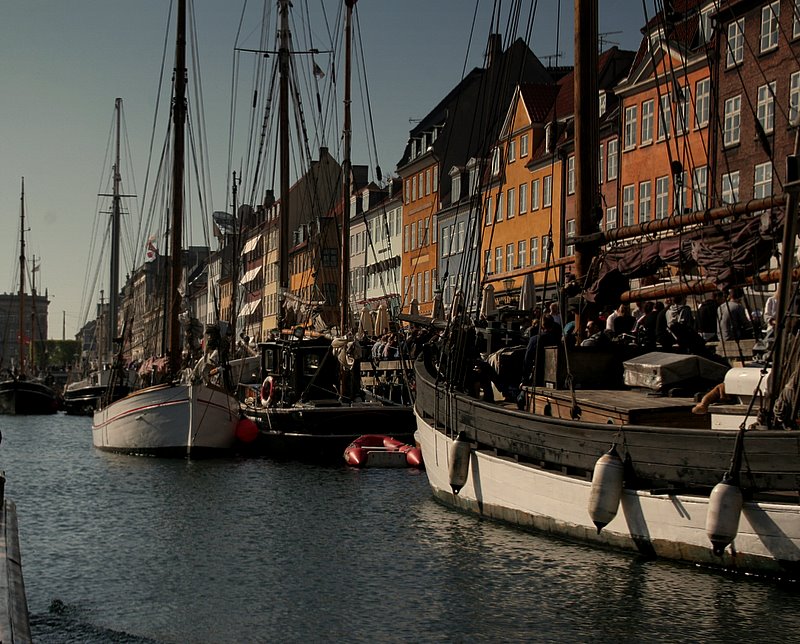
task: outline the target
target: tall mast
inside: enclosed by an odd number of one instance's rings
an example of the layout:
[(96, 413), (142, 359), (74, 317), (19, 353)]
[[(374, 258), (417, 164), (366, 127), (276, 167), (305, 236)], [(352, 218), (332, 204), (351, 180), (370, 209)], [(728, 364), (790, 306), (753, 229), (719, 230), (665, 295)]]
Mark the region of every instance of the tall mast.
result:
[(24, 195), (24, 176), (21, 180), (20, 233), (20, 254), (19, 258), (20, 282), (18, 297), (19, 305), (19, 326), (18, 341), (19, 373), (24, 373), (25, 365), (25, 352), (24, 347), (25, 325), (25, 271), (26, 267), (25, 254), (25, 218)]
[(175, 64), (175, 83), (173, 107), (173, 149), (171, 217), (171, 266), (169, 300), (168, 304), (169, 312), (169, 348), (170, 366), (173, 373), (177, 373), (180, 367), (181, 350), (180, 341), (180, 330), (178, 318), (181, 302), (180, 289), (182, 274), (182, 241), (184, 158), (184, 126), (186, 114), (185, 102), (186, 84), (186, 64), (185, 59), (186, 37), (185, 31), (186, 17), (186, 0), (178, 0), (178, 9)]
[(280, 228), (279, 243), (279, 330), (283, 329), (285, 318), (285, 297), (289, 287), (289, 219), (290, 211), (289, 146), (289, 91), (288, 87), (289, 73), (290, 39), (288, 16), (290, 4), (290, 0), (279, 0), (280, 24), (279, 70), (280, 74), (279, 93), (279, 144), (280, 166), (280, 203), (279, 224)]
[[(574, 18), (575, 62), (574, 80), (575, 124), (576, 238), (588, 234), (594, 230), (593, 216), (599, 204), (598, 193), (598, 146), (597, 125), (599, 117), (597, 76), (598, 72), (597, 38), (598, 24), (597, 0), (575, 0)], [(587, 274), (592, 258), (591, 249), (576, 243), (575, 254), (575, 267), (576, 277), (580, 282)]]
[(113, 169), (112, 229), (110, 279), (109, 286), (110, 291), (108, 321), (108, 328), (106, 345), (107, 359), (111, 362), (114, 351), (114, 340), (116, 336), (119, 281), (119, 250), (120, 228), (120, 131), (122, 98), (116, 98), (115, 103), (116, 136), (115, 145), (115, 161)]
[(351, 64), (352, 12), (357, 0), (345, 0), (346, 7), (345, 22), (345, 71), (343, 143), (342, 182), (342, 192), (341, 265), (340, 282), (341, 286), (340, 333), (345, 334), (350, 326), (349, 310), (350, 250), (350, 210), (351, 170)]

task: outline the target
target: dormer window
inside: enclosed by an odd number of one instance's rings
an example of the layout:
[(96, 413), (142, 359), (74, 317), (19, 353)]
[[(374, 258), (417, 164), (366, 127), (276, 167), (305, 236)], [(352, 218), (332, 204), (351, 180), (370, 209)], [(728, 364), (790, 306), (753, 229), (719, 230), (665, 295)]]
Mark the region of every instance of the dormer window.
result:
[(369, 208), (369, 199), (370, 195), (369, 191), (365, 191), (362, 196), (362, 212), (366, 212)]
[(495, 147), (492, 152), (491, 169), (492, 176), (498, 176), (500, 173), (500, 151), (499, 147)]
[(601, 91), (599, 94), (598, 114), (601, 118), (605, 114), (607, 106), (607, 99), (605, 91)]
[(473, 157), (468, 162), (466, 168), (467, 168), (469, 185), (468, 188), (470, 198), (478, 193), (479, 174), (480, 164), (477, 159)]
[(460, 200), (461, 196), (461, 177), (462, 175), (460, 167), (455, 166), (450, 170), (451, 182), (451, 203), (454, 204)]
[(554, 127), (552, 122), (546, 124), (545, 129), (545, 150), (548, 154), (553, 151)]

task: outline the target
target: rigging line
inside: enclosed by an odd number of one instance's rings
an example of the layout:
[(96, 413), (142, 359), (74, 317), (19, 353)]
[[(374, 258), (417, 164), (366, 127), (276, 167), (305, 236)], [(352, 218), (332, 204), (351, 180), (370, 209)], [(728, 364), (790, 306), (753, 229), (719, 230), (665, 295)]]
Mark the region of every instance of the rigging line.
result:
[(232, 52), (229, 106), (228, 142), (226, 176), (226, 195), (231, 193), (231, 186), (230, 179), (232, 172), (234, 148), (234, 142), (236, 127), (237, 98), (236, 87), (238, 82), (239, 70), (239, 64), (241, 56), (238, 47), (242, 33), (244, 18), (248, 2), (244, 0), (240, 14), (234, 39), (234, 47)]
[[(174, 0), (170, 0), (164, 36), (164, 42), (162, 50), (161, 65), (157, 87), (156, 98), (156, 104), (153, 117), (148, 153), (148, 158), (142, 195), (143, 204), (147, 199), (151, 168), (153, 150), (156, 128), (158, 120), (164, 82), (164, 78), (168, 46), (171, 41), (170, 36), (171, 23), (173, 11)], [(137, 234), (137, 239), (142, 239), (144, 230), (140, 224)]]
[[(200, 59), (198, 45), (197, 26), (194, 2), (190, 2), (188, 15), (189, 29), (189, 41), (191, 48), (192, 79), (195, 81), (191, 85), (195, 108), (195, 129), (199, 154), (199, 172), (197, 176), (198, 190), (201, 194), (207, 195), (206, 203), (210, 205), (213, 201), (213, 188), (210, 179), (210, 165), (208, 161), (208, 149), (205, 113), (205, 108), (202, 78), (200, 67)], [(205, 212), (201, 211), (201, 217), (206, 236), (206, 243), (208, 239), (208, 223)], [(191, 106), (187, 104), (187, 117)]]
[(358, 9), (358, 4), (355, 7), (355, 23), (358, 46), (356, 49), (360, 54), (359, 60), (361, 64), (360, 69), (363, 67), (363, 83), (365, 98), (362, 98), (362, 106), (365, 105), (367, 110), (367, 116), (365, 116), (365, 121), (368, 125), (369, 135), (372, 143), (372, 153), (374, 154), (376, 175), (378, 182), (382, 182), (382, 174), (377, 146), (368, 80), (368, 76), (366, 68), (366, 58), (364, 54), (360, 21)]

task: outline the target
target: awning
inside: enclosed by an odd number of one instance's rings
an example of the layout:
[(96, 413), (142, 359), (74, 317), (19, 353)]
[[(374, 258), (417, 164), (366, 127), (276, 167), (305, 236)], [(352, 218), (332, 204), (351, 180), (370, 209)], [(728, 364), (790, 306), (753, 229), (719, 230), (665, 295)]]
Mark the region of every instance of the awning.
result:
[(240, 316), (244, 316), (253, 314), (257, 311), (261, 303), (261, 299), (257, 299), (250, 302), (245, 303), (239, 313)]
[(241, 255), (243, 256), (253, 251), (256, 247), (261, 239), (262, 234), (259, 234), (247, 241), (242, 250)]
[(245, 273), (240, 281), (240, 285), (245, 285), (249, 283), (255, 279), (260, 273), (262, 268), (260, 265), (250, 270)]

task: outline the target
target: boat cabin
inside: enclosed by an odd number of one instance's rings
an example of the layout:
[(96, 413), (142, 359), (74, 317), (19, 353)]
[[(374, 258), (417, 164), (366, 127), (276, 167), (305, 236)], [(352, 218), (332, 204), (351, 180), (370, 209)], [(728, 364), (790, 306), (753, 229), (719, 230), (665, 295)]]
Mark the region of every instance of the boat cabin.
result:
[(338, 388), (339, 372), (338, 363), (331, 350), (331, 340), (326, 338), (274, 340), (258, 344), (261, 354), (261, 373), (262, 381), (271, 378), (270, 385), (273, 389), (272, 400), (278, 405), (290, 405), (296, 402), (331, 400), (338, 400)]

